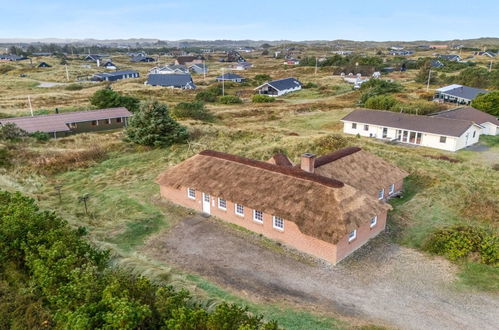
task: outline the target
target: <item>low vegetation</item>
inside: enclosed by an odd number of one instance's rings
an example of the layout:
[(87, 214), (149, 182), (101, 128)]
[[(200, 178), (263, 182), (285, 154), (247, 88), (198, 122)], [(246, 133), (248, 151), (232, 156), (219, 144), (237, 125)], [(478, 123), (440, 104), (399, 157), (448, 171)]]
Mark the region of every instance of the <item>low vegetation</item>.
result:
[(178, 120), (183, 119), (192, 119), (206, 121), (213, 119), (213, 115), (209, 112), (204, 103), (200, 101), (194, 101), (192, 102), (183, 102), (179, 103), (172, 109), (171, 114), (173, 118)]
[(33, 200), (18, 193), (0, 191), (0, 327), (5, 328), (42, 328), (103, 329), (135, 329), (139, 328), (156, 329), (277, 329), (277, 322), (264, 323), (261, 316), (250, 315), (247, 308), (225, 303), (220, 304), (210, 311), (193, 302), (189, 293), (184, 290), (176, 291), (173, 287), (156, 285), (143, 277), (137, 277), (118, 268), (109, 269), (109, 253), (95, 248), (84, 239), (86, 232), (85, 228), (72, 229), (67, 222), (51, 212), (40, 211)]
[(275, 98), (272, 97), (267, 95), (261, 94), (254, 94), (252, 98), (252, 102), (257, 103), (270, 103), (275, 101)]
[(488, 113), (494, 116), (499, 117), (499, 91), (492, 91), (486, 94), (478, 95), (472, 102), (472, 106), (483, 111)]

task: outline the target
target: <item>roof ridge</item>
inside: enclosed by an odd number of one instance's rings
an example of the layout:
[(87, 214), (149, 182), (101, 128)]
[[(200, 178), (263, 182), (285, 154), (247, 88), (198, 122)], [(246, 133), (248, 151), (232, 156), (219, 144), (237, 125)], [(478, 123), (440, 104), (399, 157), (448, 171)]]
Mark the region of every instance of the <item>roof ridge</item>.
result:
[(359, 108), (360, 109), (356, 109), (353, 111), (359, 111), (357, 110), (364, 111), (373, 111), (386, 113), (404, 116), (410, 117), (427, 118), (433, 117), (431, 118), (437, 118), (446, 120), (457, 121), (465, 122), (474, 124), (474, 122), (470, 120), (460, 119), (451, 118), (445, 117), (438, 117), (423, 115), (412, 114), (400, 112), (397, 112), (386, 110), (366, 109), (368, 108), (363, 109)]
[(292, 167), (285, 167), (276, 165), (266, 162), (251, 159), (240, 156), (225, 153), (212, 150), (204, 150), (198, 155), (208, 156), (226, 160), (254, 167), (273, 172), (294, 177), (300, 179), (317, 183), (333, 188), (341, 188), (345, 186), (343, 182), (311, 173)]
[(341, 149), (328, 154), (317, 158), (315, 161), (314, 168), (316, 168), (335, 161), (355, 153), (360, 151), (363, 150), (359, 147), (348, 147)]

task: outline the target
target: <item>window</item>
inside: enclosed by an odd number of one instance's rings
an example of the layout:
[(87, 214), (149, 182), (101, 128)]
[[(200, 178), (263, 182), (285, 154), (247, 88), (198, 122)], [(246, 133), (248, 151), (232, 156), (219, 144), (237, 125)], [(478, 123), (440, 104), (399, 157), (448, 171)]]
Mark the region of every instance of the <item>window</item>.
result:
[(91, 123), (92, 126), (97, 126), (98, 125), (98, 121), (97, 120), (93, 120)]
[(370, 228), (372, 228), (376, 226), (377, 222), (377, 216), (376, 216), (372, 218), (371, 217), (370, 224)]
[(235, 204), (235, 211), (236, 215), (243, 216), (244, 216), (244, 206), (243, 206), (239, 204)]
[(389, 193), (390, 195), (394, 193), (395, 192), (395, 188), (394, 184), (391, 184), (389, 188)]
[(227, 208), (227, 203), (225, 199), (219, 198), (218, 199), (218, 208), (224, 210), (228, 209)]
[(446, 136), (440, 136), (440, 143), (446, 143)]
[(352, 123), (352, 129), (356, 129), (357, 127), (357, 123)]
[(263, 223), (263, 213), (262, 211), (254, 210), (253, 213), (253, 220), (258, 222)]
[(384, 189), (382, 189), (378, 191), (378, 199), (380, 200), (384, 198)]
[(357, 230), (355, 230), (351, 232), (348, 237), (348, 242), (349, 242), (353, 241), (356, 237)]
[(385, 128), (387, 127), (383, 128), (382, 134), (382, 138), (386, 138), (387, 136), (387, 128)]
[(116, 118), (116, 122), (119, 123), (123, 122), (122, 121), (122, 118), (120, 117), (121, 118)]
[(191, 188), (189, 188), (187, 189), (188, 197), (191, 199), (195, 199), (196, 197), (195, 189)]
[(111, 124), (111, 119), (106, 119), (105, 122), (105, 124)]
[(473, 139), (476, 135), (476, 131), (474, 131), (473, 134)]
[(70, 128), (74, 128), (73, 129), (77, 128), (77, 123), (71, 123), (69, 124)]
[(364, 125), (364, 130), (367, 131), (369, 130), (369, 125)]
[(273, 227), (276, 229), (280, 230), (284, 230), (284, 220), (282, 218), (275, 216), (273, 216)]

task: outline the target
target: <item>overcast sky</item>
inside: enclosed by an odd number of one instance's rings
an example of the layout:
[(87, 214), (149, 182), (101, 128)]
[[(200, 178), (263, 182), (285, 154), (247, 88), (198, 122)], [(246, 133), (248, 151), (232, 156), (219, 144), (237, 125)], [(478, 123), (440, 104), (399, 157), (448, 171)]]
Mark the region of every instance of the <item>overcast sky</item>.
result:
[(351, 1), (321, 0), (317, 1), (291, 0), (215, 1), (187, 0), (177, 1), (129, 0), (27, 1), (0, 0), (0, 38), (94, 38), (98, 39), (133, 38), (156, 38), (164, 40), (193, 39), (212, 40), (216, 39), (291, 40), (345, 39), (358, 40), (430, 40), (461, 39), (483, 37), (499, 37), (499, 0), (424, 0), (412, 1), (378, 0)]

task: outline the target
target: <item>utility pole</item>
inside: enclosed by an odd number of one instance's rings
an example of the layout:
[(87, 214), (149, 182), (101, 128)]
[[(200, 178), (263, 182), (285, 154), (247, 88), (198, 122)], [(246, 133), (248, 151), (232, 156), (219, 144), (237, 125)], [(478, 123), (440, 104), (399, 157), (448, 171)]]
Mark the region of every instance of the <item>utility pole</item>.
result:
[(69, 80), (69, 74), (67, 64), (65, 64), (66, 78), (68, 82)]
[(224, 83), (225, 79), (224, 72), (224, 68), (222, 68), (222, 96), (226, 95), (225, 94)]
[(30, 108), (31, 116), (33, 117), (34, 115), (32, 106), (29, 94), (28, 97), (28, 103)]
[(203, 80), (206, 81), (206, 67), (205, 60), (202, 61), (203, 67)]
[(318, 62), (318, 58), (316, 56), (315, 66), (315, 70), (314, 75), (317, 75)]
[(493, 62), (491, 59), (489, 66), (489, 70), (487, 71), (491, 72), (492, 70)]
[(429, 90), (431, 75), (431, 69), (430, 67), (429, 72), (426, 91), (427, 93)]

